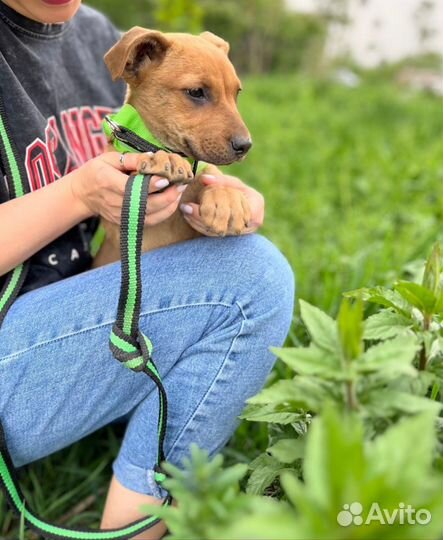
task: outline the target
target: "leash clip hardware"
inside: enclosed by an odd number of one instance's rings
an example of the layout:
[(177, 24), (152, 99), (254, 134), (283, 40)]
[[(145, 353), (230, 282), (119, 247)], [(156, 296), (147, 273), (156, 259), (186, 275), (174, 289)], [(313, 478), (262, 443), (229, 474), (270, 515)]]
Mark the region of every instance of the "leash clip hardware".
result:
[(109, 125), (113, 135), (115, 136), (116, 133), (122, 131), (119, 125), (112, 120), (107, 114), (105, 117), (105, 120), (108, 124)]

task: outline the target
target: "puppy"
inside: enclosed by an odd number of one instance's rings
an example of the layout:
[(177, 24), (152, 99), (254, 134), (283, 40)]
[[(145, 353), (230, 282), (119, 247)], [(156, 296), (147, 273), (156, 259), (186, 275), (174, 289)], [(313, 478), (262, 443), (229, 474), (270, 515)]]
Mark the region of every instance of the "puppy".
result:
[[(123, 78), (129, 84), (126, 102), (136, 109), (147, 128), (162, 145), (174, 153), (163, 151), (140, 155), (140, 172), (167, 177), (171, 183), (190, 183), (182, 197), (181, 203), (192, 202), (200, 204), (201, 216), (208, 233), (221, 236), (241, 234), (247, 228), (250, 215), (248, 202), (242, 193), (234, 188), (215, 186), (203, 186), (199, 179), (201, 172), (193, 179), (191, 163), (184, 156), (209, 164), (201, 171), (210, 174), (221, 174), (215, 165), (225, 165), (244, 158), (252, 143), (248, 130), (237, 109), (237, 97), (241, 89), (241, 83), (228, 57), (229, 44), (208, 31), (196, 36), (178, 33), (163, 33), (134, 26), (109, 50), (104, 59), (113, 79)], [(178, 209), (172, 216), (160, 224), (145, 229), (143, 239), (143, 252), (196, 237), (201, 234), (190, 227)], [(94, 262), (95, 267), (120, 259), (120, 237), (118, 225), (102, 220), (106, 233), (106, 238)], [(115, 150), (110, 143), (109, 151)]]

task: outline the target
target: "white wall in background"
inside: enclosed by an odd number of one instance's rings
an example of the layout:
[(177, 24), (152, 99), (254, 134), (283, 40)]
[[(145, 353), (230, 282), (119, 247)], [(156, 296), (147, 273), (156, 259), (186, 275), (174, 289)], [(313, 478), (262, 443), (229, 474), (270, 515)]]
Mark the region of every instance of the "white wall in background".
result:
[[(347, 28), (333, 28), (329, 37), (327, 51), (332, 56), (348, 52), (359, 63), (368, 67), (377, 65), (382, 61), (395, 61), (407, 56), (429, 51), (443, 54), (443, 0), (431, 0), (433, 5), (432, 9), (426, 13), (418, 11), (423, 0), (349, 0), (347, 13), (351, 20)], [(315, 11), (318, 5), (318, 0), (286, 0), (290, 9), (310, 12)], [(424, 40), (420, 40), (420, 28), (432, 29), (433, 35)]]

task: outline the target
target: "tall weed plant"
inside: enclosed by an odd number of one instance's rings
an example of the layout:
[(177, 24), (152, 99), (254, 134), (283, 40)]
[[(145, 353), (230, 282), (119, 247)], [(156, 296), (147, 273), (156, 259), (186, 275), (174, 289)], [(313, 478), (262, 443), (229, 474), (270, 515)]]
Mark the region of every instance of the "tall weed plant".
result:
[[(270, 444), (266, 452), (252, 462), (247, 473), (244, 464), (223, 469), (221, 455), (211, 459), (203, 452), (194, 447), (182, 470), (166, 465), (170, 477), (165, 484), (178, 501), (178, 507), (161, 509), (173, 539), (261, 539), (265, 540), (358, 539), (441, 539), (443, 532), (443, 424), (441, 415), (443, 396), (443, 281), (440, 247), (436, 245), (428, 259), (420, 282), (399, 280), (391, 288), (379, 287), (349, 292), (343, 300), (336, 320), (306, 302), (301, 301), (301, 316), (311, 340), (308, 346), (273, 350), (292, 372), (292, 376), (272, 384), (250, 400), (243, 416), (245, 420), (270, 424)], [(364, 302), (377, 303), (379, 311), (364, 319)], [(245, 492), (240, 490), (240, 480), (247, 479)]]

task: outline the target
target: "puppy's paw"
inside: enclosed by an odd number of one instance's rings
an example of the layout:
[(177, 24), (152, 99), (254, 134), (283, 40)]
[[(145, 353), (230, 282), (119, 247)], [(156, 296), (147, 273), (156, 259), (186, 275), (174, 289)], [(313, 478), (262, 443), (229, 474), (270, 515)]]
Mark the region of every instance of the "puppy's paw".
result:
[(138, 172), (144, 174), (155, 174), (167, 178), (172, 183), (189, 183), (193, 178), (193, 174), (191, 164), (183, 157), (179, 155), (160, 150), (155, 153), (148, 152), (150, 153), (141, 154), (138, 168)]
[(219, 186), (212, 186), (204, 189), (201, 194), (200, 199), (200, 215), (205, 227), (210, 234), (219, 236), (236, 235), (242, 234), (247, 228), (251, 217), (251, 213), (249, 204), (243, 193), (235, 188)]

